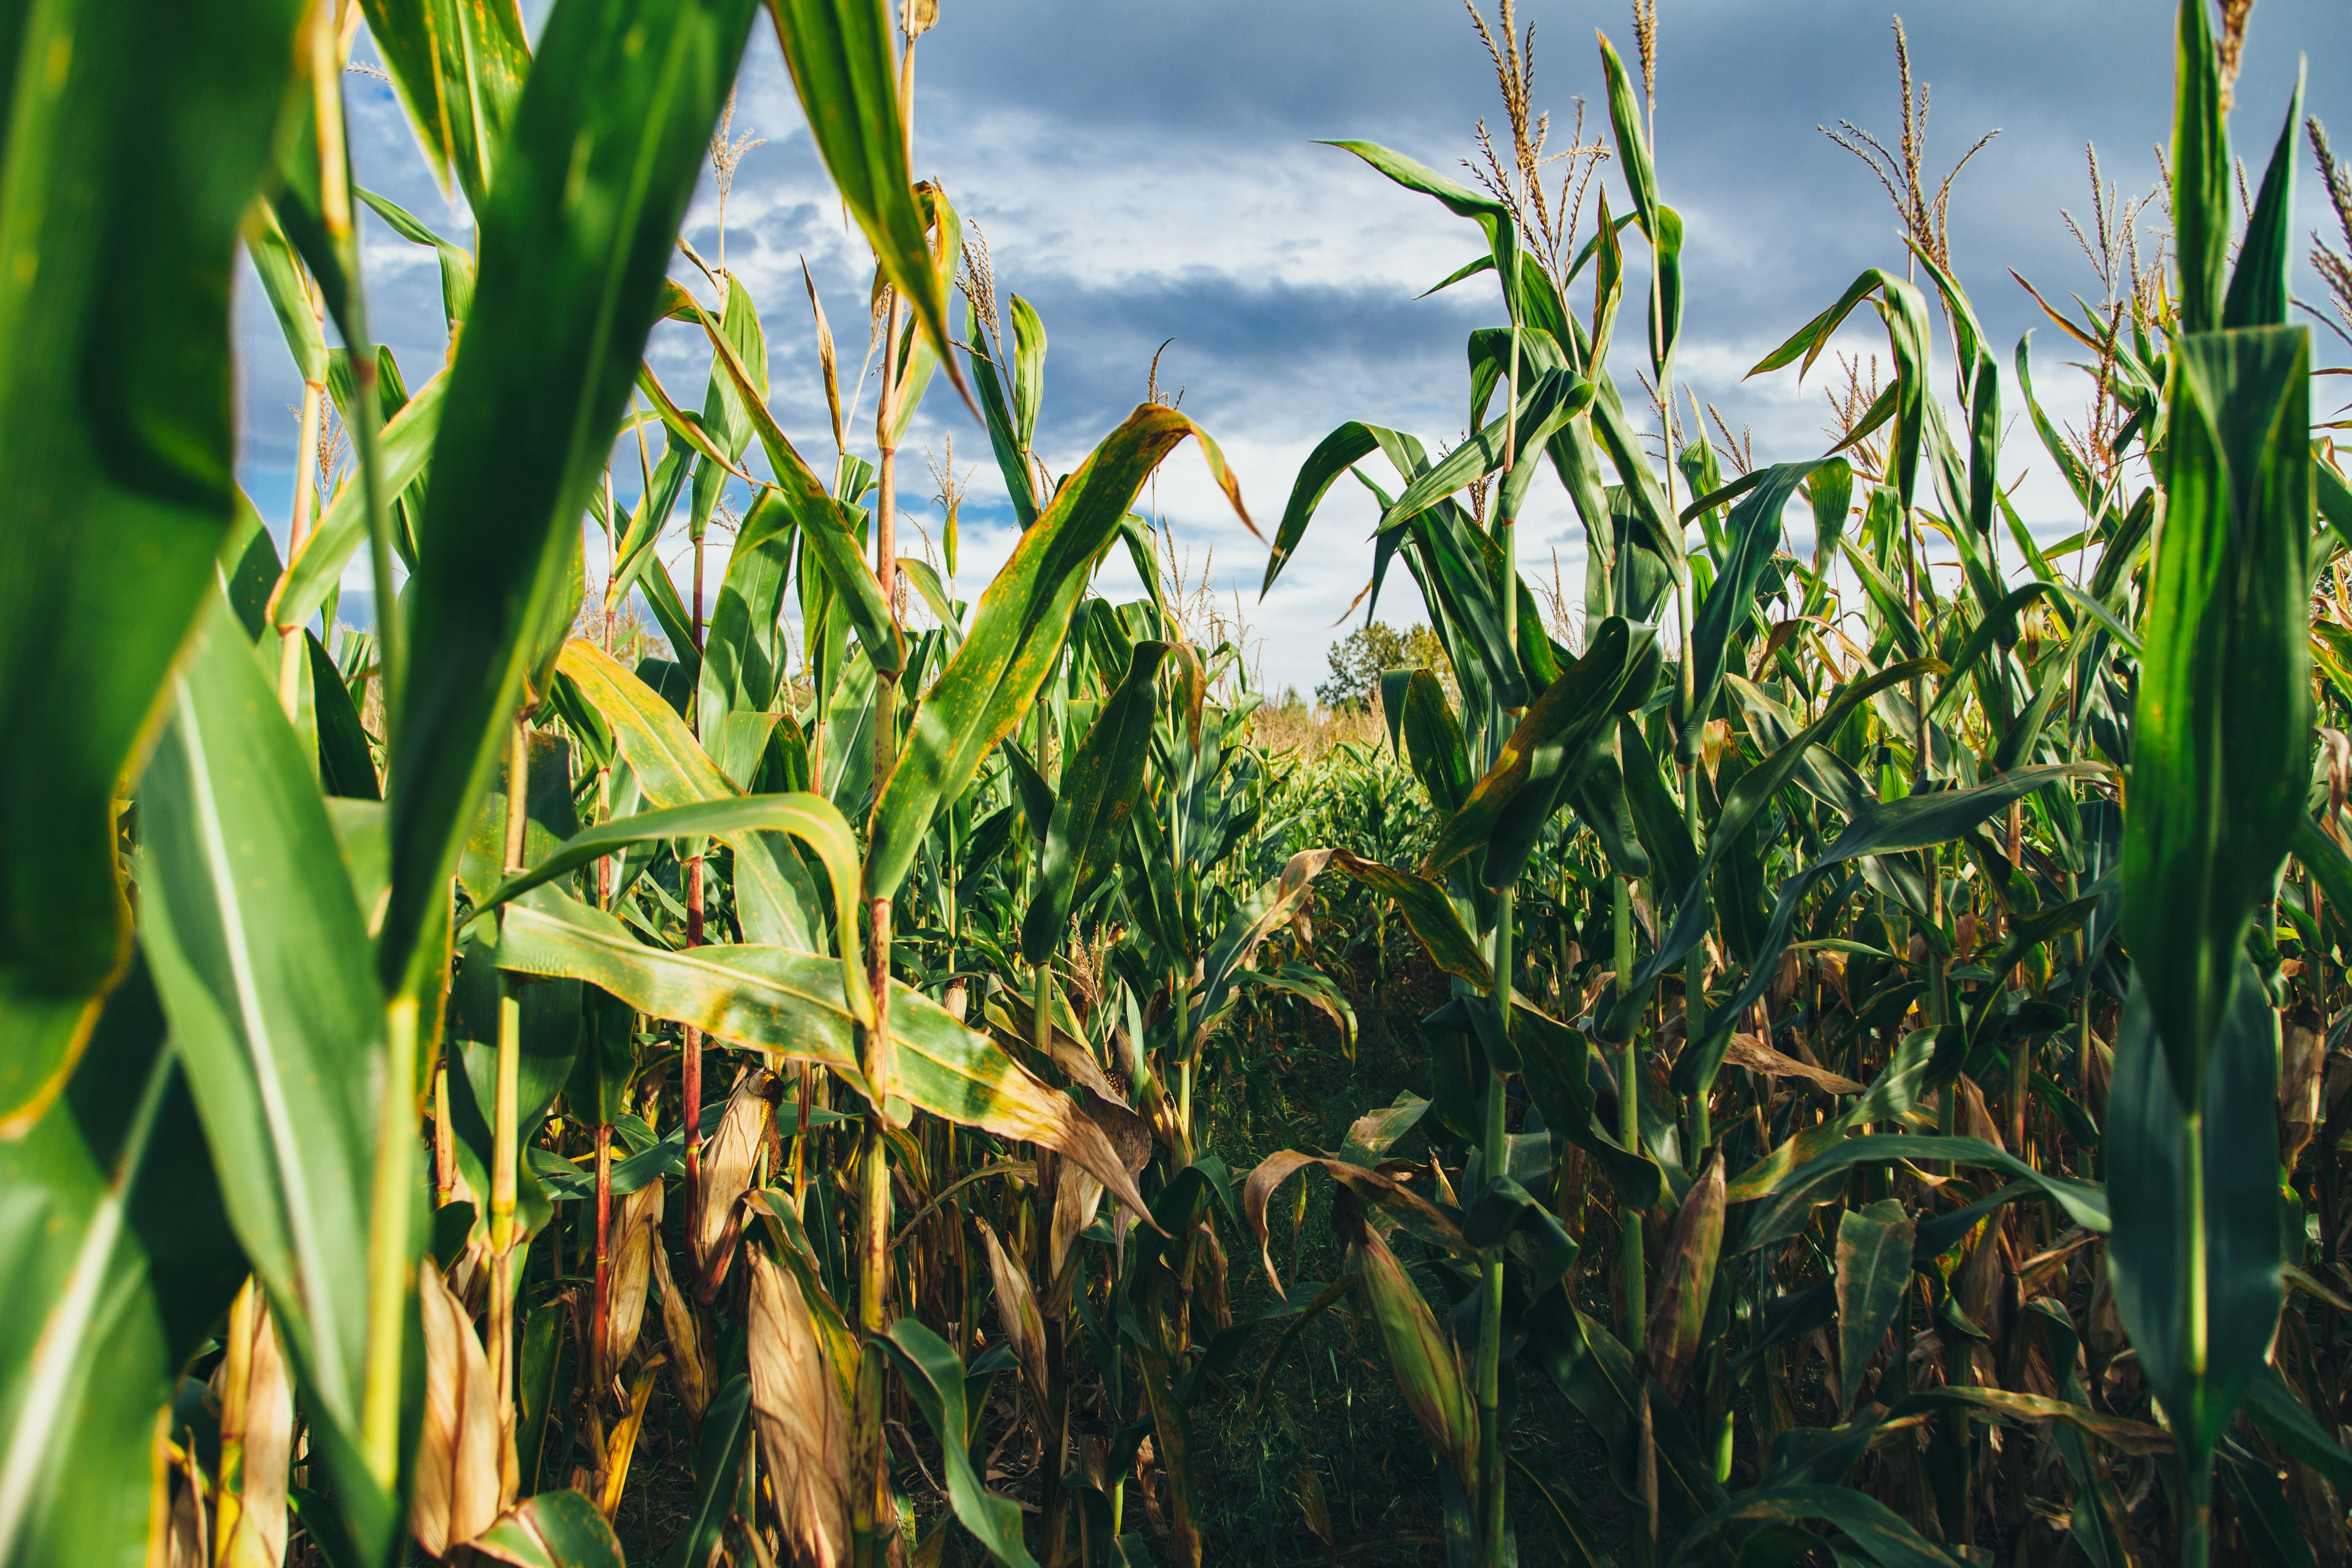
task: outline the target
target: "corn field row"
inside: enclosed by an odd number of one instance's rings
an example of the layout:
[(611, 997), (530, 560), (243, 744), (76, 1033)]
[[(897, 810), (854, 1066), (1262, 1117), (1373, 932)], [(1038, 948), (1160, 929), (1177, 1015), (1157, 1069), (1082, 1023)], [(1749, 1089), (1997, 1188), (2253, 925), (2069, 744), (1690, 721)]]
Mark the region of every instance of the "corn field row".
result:
[[(1516, 16), (1478, 16), (1508, 113), (1465, 184), (1369, 142), (1337, 146), (1469, 226), (1453, 289), (1496, 290), (1467, 346), (1467, 435), (1450, 447), (1352, 422), (1315, 448), (1266, 535), (1271, 588), (1336, 484), (1378, 498), (1370, 612), (1414, 594), (1443, 656), (1381, 677), (1378, 733), (1312, 755), (1274, 744), (1241, 647), (1183, 592), (1144, 487), (1187, 441), (1257, 533), (1211, 434), (1155, 396), (1061, 475), (1036, 451), (1047, 333), (914, 158), (906, 123), (929, 0), (556, 0), (534, 45), (510, 0), (60, 0), (9, 7), (0, 190), (0, 1565), (507, 1563), (528, 1568), (1139, 1563), (2313, 1564), (2352, 1562), (2352, 500), (2289, 280), (2297, 164), (2315, 160), (2352, 246), (2352, 182), (2294, 95), (2274, 140), (2242, 165), (2226, 129), (2247, 7), (2180, 0), (2164, 247), (2049, 318), (2094, 398), (2071, 426), (2035, 399), (2032, 339), (2002, 354), (1960, 287), (1907, 138), (1890, 181), (1907, 238), (1750, 373), (1801, 377), (1854, 331), (1883, 331), (1891, 383), (1849, 385), (1832, 451), (1773, 463), (1709, 437), (1675, 370), (1687, 289), (1673, 172), (1653, 160), (1659, 17), (1637, 5), (1633, 66), (1599, 40), (1608, 139), (1547, 154)], [(870, 353), (840, 353), (818, 293), (767, 306), (679, 237), (748, 43), (763, 25), (780, 43), (817, 149), (874, 258)], [(951, 480), (941, 573), (905, 538), (907, 434), (925, 397), (982, 428), (1022, 531), (1006, 564), (963, 602)], [(229, 301), (241, 255), (257, 270), (305, 389), (286, 551), (235, 482)], [(342, 84), (363, 26), (435, 175), (478, 216), (466, 247), (355, 181)], [(361, 208), (438, 259), (447, 358), (421, 378), (371, 335)], [(1588, 541), (1581, 616), (1519, 575), (1517, 521), (1537, 484), (1560, 486)], [(771, 410), (769, 336), (808, 307), (831, 428), (787, 434)], [(2046, 464), (2080, 510), (2077, 535), (2044, 547), (2011, 503), (2016, 474)], [(675, 401), (646, 357), (656, 334), (709, 358), (699, 408)], [(354, 563), (385, 610), (369, 634), (337, 620)], [(2352, 325), (2352, 265), (2321, 243), (2311, 261)], [(1131, 559), (1148, 594), (1118, 604), (1096, 590), (1106, 561)]]

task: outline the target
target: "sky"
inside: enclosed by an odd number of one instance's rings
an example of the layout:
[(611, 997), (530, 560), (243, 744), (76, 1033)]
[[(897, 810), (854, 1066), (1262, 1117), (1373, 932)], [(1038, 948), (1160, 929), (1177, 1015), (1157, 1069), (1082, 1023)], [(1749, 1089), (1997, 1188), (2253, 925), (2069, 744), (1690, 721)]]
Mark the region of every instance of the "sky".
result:
[[(1355, 418), (1452, 444), (1467, 425), (1466, 333), (1503, 321), (1491, 280), (1415, 298), (1481, 250), (1478, 230), (1321, 141), (1374, 140), (1459, 179), (1482, 116), (1501, 133), (1502, 110), (1484, 49), (1457, 0), (940, 0), (939, 25), (917, 46), (914, 163), (987, 238), (999, 289), (1035, 306), (1049, 336), (1038, 452), (1066, 472), (1145, 395), (1151, 366), (1234, 466), (1253, 519), (1270, 537), (1306, 454), (1335, 426)], [(1875, 178), (1817, 129), (1848, 121), (1892, 144), (1902, 130), (1890, 9), (1856, 1), (1662, 0), (1655, 147), (1661, 195), (1685, 217), (1687, 306), (1677, 377), (1770, 462), (1814, 458), (1829, 448), (1828, 367), (1743, 379), (1749, 368), (1868, 268), (1905, 265), (1894, 212)], [(1937, 177), (1984, 132), (2000, 131), (1953, 185), (1948, 225), (1954, 268), (2003, 361), (2032, 328), (2036, 387), (2054, 418), (2073, 420), (2089, 384), (2011, 269), (2058, 301), (2101, 287), (2061, 212), (2092, 222), (2086, 143), (2122, 199), (2151, 193), (2170, 117), (2172, 7), (2147, 0), (1951, 0), (1905, 15), (1914, 76), (1930, 90), (1927, 163)], [(806, 260), (840, 342), (845, 380), (862, 356), (870, 263), (812, 147), (773, 34), (762, 19), (747, 51), (732, 129), (761, 142), (744, 155), (725, 207), (724, 263), (761, 308), (777, 419), (813, 456), (831, 445), (801, 266)], [(1311, 689), (1370, 570), (1374, 502), (1356, 485), (1336, 485), (1297, 557), (1261, 600), (1266, 550), (1231, 511), (1190, 447), (1178, 449), (1143, 500), (1168, 523), (1179, 561), (1243, 633), (1259, 682)], [(2252, 16), (2231, 130), (2255, 178), (2279, 132), (2302, 55), (2314, 64), (2305, 107), (2352, 144), (2352, 91), (2331, 66), (2352, 51), (2352, 12), (2339, 0), (2261, 0)], [(961, 521), (960, 591), (971, 599), (1013, 542), (1013, 520), (982, 429), (940, 380), (900, 455), (900, 507), (936, 539), (940, 515), (926, 459), (954, 443), (955, 472), (971, 479)], [(240, 478), (282, 539), (290, 500), (300, 384), (249, 268), (238, 293)], [(438, 189), (362, 36), (347, 84), (358, 178), (462, 246), (473, 227), (461, 198)], [(1533, 0), (1535, 99), (1564, 151), (1583, 98), (1588, 141), (1608, 137), (1595, 28), (1633, 57), (1625, 6)], [(436, 262), (367, 215), (363, 264), (373, 321), (415, 386), (438, 367), (446, 343)], [(1554, 479), (1538, 480), (1518, 530), (1523, 573), (1582, 583), (1582, 530)], [(2030, 426), (2016, 420), (2004, 445), (2003, 483), (2045, 541), (2078, 526)], [(647, 355), (675, 399), (699, 407), (709, 359), (694, 329), (664, 322)], [(2315, 229), (2343, 247), (2306, 152), (2299, 152), (2294, 290), (2317, 302), (2320, 285), (2299, 254)], [(1636, 262), (1614, 367), (1634, 409), (1644, 280)], [(709, 261), (722, 252), (718, 194), (707, 173), (685, 233)], [(1397, 625), (1422, 618), (1409, 579), (1398, 573), (1378, 612)], [(625, 501), (639, 488), (634, 441), (617, 448), (613, 482)], [(1140, 591), (1122, 552), (1100, 578), (1113, 598)], [(2346, 345), (2315, 328), (2320, 363), (2346, 363)], [(364, 571), (353, 571), (345, 618), (363, 618)], [(1614, 211), (1628, 205), (1612, 163), (1601, 173)], [(1840, 346), (1885, 354), (1857, 325)], [(709, 287), (682, 258), (674, 272), (709, 300)], [(523, 6), (535, 35), (547, 5)]]

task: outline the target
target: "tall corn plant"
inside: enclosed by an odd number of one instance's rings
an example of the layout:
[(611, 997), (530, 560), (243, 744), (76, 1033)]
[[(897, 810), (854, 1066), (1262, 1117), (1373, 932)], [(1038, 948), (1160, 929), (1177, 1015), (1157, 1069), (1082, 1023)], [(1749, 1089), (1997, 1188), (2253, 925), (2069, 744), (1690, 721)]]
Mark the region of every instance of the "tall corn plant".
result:
[(2305, 809), (2311, 743), (2309, 551), (2315, 521), (2308, 330), (2287, 324), (2293, 165), (2302, 96), (2299, 84), (2231, 266), (2230, 162), (2219, 53), (2202, 4), (2184, 2), (2178, 16), (2176, 116), (2171, 153), (2179, 313), (2168, 356), (2159, 464), (2166, 501), (2151, 568), (2123, 853), (2125, 935), (2134, 952), (2134, 987), (2118, 1047), (2109, 1175), (2117, 1208), (2111, 1264), (2118, 1304), (2180, 1442), (2182, 1560), (2208, 1561), (2213, 1450), (2258, 1370), (2284, 1300), (2275, 1223), (2277, 1173), (2271, 1120), (2278, 1068), (2279, 1021), (2244, 951), (2254, 915), (2271, 900)]

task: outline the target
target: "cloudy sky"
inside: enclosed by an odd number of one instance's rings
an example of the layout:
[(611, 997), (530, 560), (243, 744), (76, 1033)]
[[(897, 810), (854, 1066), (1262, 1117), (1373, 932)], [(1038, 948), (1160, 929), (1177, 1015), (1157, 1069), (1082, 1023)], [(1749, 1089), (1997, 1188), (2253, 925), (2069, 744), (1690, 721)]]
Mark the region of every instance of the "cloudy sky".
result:
[[(1168, 339), (1160, 375), (1234, 461), (1253, 514), (1270, 533), (1304, 456), (1331, 427), (1356, 417), (1451, 443), (1466, 423), (1465, 332), (1501, 321), (1492, 285), (1413, 298), (1478, 251), (1477, 231), (1318, 140), (1376, 140), (1458, 177), (1478, 119), (1502, 121), (1485, 53), (1457, 0), (940, 0), (940, 24), (919, 46), (915, 162), (987, 236), (1000, 289), (1034, 303), (1050, 336), (1039, 450), (1065, 471), (1144, 396), (1152, 353)], [(1663, 0), (1656, 147), (1663, 195), (1685, 215), (1689, 306), (1679, 374), (1769, 461), (1810, 458), (1827, 447), (1823, 371), (1742, 381), (1744, 371), (1869, 267), (1903, 265), (1892, 210), (1871, 173), (1815, 129), (1848, 120), (1892, 142), (1901, 129), (1889, 9), (1855, 1)], [(2010, 268), (2056, 299), (2101, 288), (2060, 214), (2091, 222), (2086, 142), (2124, 198), (2150, 191), (2169, 119), (2171, 8), (2147, 0), (1948, 0), (1905, 15), (1915, 75), (1932, 88), (1928, 164), (1938, 174), (1983, 132), (2000, 131), (1954, 187), (1949, 226), (1956, 269), (2002, 354), (2041, 317)], [(726, 211), (725, 262), (762, 307), (778, 418), (813, 453), (829, 443), (800, 260), (812, 268), (851, 369), (862, 353), (866, 263), (811, 147), (772, 33), (761, 23), (746, 58), (734, 130), (765, 141), (745, 156)], [(1192, 562), (1245, 622), (1265, 682), (1312, 687), (1341, 614), (1370, 576), (1372, 506), (1355, 486), (1339, 487), (1274, 593), (1257, 599), (1265, 556), (1183, 448), (1151, 497)], [(2352, 15), (2340, 0), (2261, 0), (2253, 16), (2231, 129), (2256, 173), (2279, 129), (2301, 54), (2315, 65), (2306, 106), (2352, 144), (2352, 100), (2336, 69), (2352, 47)], [(289, 511), (299, 388), (268, 308), (249, 279), (241, 297), (242, 477), (267, 517)], [(967, 598), (1011, 547), (1011, 517), (982, 431), (944, 388), (926, 404), (901, 466), (901, 504), (938, 531), (923, 452), (954, 437), (958, 472), (971, 472), (959, 564)], [(1606, 136), (1595, 27), (1633, 53), (1624, 5), (1534, 0), (1536, 95), (1565, 148), (1580, 97), (1591, 102), (1587, 136)], [(472, 230), (461, 200), (436, 189), (386, 84), (357, 73), (349, 79), (359, 177), (463, 245)], [(444, 348), (435, 264), (370, 217), (365, 262), (375, 319), (415, 385), (433, 373)], [(1581, 530), (1548, 479), (1521, 528), (1522, 559), (1580, 583)], [(2023, 512), (2053, 535), (2074, 527), (2029, 428), (2019, 425), (2004, 450)], [(666, 323), (650, 353), (674, 397), (698, 406), (707, 363), (688, 328)], [(2058, 333), (2044, 322), (2035, 337), (2037, 384), (2054, 416), (2067, 418), (2081, 395)], [(718, 203), (707, 177), (687, 226), (705, 258), (720, 251)], [(2298, 233), (2333, 226), (2305, 153), (2299, 176)], [(1402, 574), (1382, 618), (1418, 618)], [(637, 489), (633, 446), (614, 474), (625, 499)], [(1136, 591), (1123, 558), (1106, 572), (1106, 592)], [(2299, 260), (2296, 290), (2316, 300), (2317, 281)], [(1620, 342), (1639, 346), (1638, 305)], [(2347, 358), (2321, 331), (2323, 359)]]

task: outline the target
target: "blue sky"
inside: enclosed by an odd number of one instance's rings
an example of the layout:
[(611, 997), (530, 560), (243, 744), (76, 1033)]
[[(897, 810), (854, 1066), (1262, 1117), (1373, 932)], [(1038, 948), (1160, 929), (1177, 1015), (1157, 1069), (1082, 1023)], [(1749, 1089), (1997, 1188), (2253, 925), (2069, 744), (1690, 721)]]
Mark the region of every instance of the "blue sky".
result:
[[(1000, 289), (1036, 306), (1050, 339), (1040, 452), (1066, 470), (1143, 395), (1153, 351), (1169, 339), (1160, 374), (1234, 461), (1255, 518), (1270, 532), (1306, 452), (1334, 426), (1359, 417), (1450, 443), (1465, 425), (1465, 333), (1501, 319), (1491, 286), (1412, 298), (1477, 251), (1476, 231), (1317, 140), (1373, 139), (1457, 176), (1478, 119), (1502, 119), (1483, 50), (1455, 0), (1195, 0), (1179, 6), (1123, 0), (941, 0), (940, 25), (918, 47), (915, 161), (987, 235)], [(1663, 195), (1685, 215), (1689, 304), (1679, 374), (1769, 461), (1813, 457), (1827, 447), (1823, 372), (1741, 381), (1747, 368), (1869, 266), (1902, 266), (1892, 211), (1870, 173), (1815, 130), (1847, 119), (1891, 141), (1900, 128), (1889, 8), (1839, 0), (1793, 5), (1663, 0), (1656, 152)], [(2089, 218), (2086, 142), (2124, 196), (2149, 191), (2169, 119), (2171, 8), (2145, 0), (1949, 0), (1905, 14), (1915, 74), (1932, 89), (1928, 164), (1938, 173), (1984, 131), (2001, 131), (1956, 185), (1949, 226), (1956, 269), (2003, 355), (2041, 316), (2008, 272), (2013, 267), (2054, 298), (2099, 287), (2060, 213)], [(812, 150), (772, 34), (762, 21), (747, 57), (734, 129), (755, 137), (727, 205), (726, 262), (762, 307), (778, 418), (812, 451), (829, 441), (799, 262), (808, 260), (851, 369), (862, 353), (866, 263)], [(1151, 500), (1247, 630), (1265, 683), (1313, 685), (1339, 618), (1370, 574), (1370, 500), (1339, 486), (1275, 593), (1257, 601), (1265, 553), (1224, 508), (1189, 448), (1172, 458)], [(2254, 11), (2231, 130), (2256, 174), (2277, 133), (2301, 52), (2313, 62), (2306, 106), (2352, 144), (2352, 96), (2332, 67), (2352, 56), (2352, 16), (2338, 0), (2263, 0)], [(240, 295), (241, 476), (265, 515), (282, 524), (288, 507), (299, 389), (268, 310), (249, 280)], [(981, 430), (945, 391), (926, 404), (901, 464), (901, 504), (937, 531), (923, 450), (954, 436), (958, 471), (972, 470), (960, 566), (968, 598), (1011, 546), (1011, 519)], [(1563, 146), (1579, 96), (1591, 102), (1587, 136), (1606, 134), (1593, 29), (1633, 53), (1623, 5), (1535, 2), (1536, 98)], [(359, 176), (462, 245), (471, 219), (434, 185), (387, 85), (358, 73), (349, 79)], [(432, 253), (403, 243), (370, 217), (365, 259), (375, 321), (415, 385), (438, 365), (444, 341)], [(1521, 528), (1522, 562), (1581, 581), (1581, 529), (1547, 479)], [(2073, 531), (2063, 493), (2021, 421), (2004, 449), (2022, 512), (2052, 533)], [(707, 363), (685, 327), (664, 325), (650, 354), (674, 397), (698, 405)], [(2055, 417), (2071, 417), (2084, 384), (2045, 322), (2035, 335), (2037, 384)], [(707, 258), (719, 251), (717, 199), (707, 178), (687, 231)], [(2298, 232), (2333, 228), (2305, 153), (2299, 169)], [(614, 474), (625, 498), (636, 489), (634, 446)], [(1402, 577), (1383, 618), (1414, 618)], [(1107, 570), (1106, 591), (1135, 591), (1123, 559)], [(2297, 291), (2316, 298), (2317, 281), (2298, 260)]]

